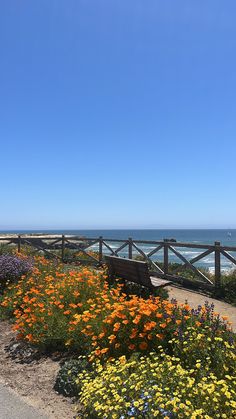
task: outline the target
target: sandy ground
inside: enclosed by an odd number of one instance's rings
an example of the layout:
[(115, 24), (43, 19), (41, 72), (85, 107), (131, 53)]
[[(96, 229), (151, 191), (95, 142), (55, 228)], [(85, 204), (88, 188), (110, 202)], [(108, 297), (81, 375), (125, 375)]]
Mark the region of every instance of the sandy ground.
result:
[(167, 286), (166, 288), (169, 293), (169, 299), (175, 298), (179, 303), (183, 303), (187, 300), (189, 305), (193, 308), (197, 308), (198, 305), (204, 305), (206, 301), (214, 304), (214, 311), (222, 316), (228, 316), (228, 321), (232, 322), (231, 326), (234, 332), (236, 332), (236, 307), (233, 306), (225, 302), (211, 298), (210, 297), (200, 293), (173, 286)]
[(16, 334), (11, 329), (11, 324), (7, 321), (0, 321), (0, 358), (1, 362), (0, 369), (0, 381), (6, 388), (10, 388), (20, 396), (24, 401), (24, 402), (33, 407), (41, 414), (51, 419), (73, 419), (75, 416), (75, 405), (73, 405), (70, 399), (57, 394), (53, 389), (55, 378), (59, 369), (59, 362), (55, 361), (47, 357), (32, 361), (31, 363), (19, 363), (11, 359), (5, 349), (10, 343)]

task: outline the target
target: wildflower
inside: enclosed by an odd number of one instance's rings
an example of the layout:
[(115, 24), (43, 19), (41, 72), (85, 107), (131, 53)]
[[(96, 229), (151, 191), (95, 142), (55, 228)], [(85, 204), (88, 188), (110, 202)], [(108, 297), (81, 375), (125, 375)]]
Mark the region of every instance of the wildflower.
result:
[(118, 322), (114, 324), (113, 330), (114, 332), (119, 330), (120, 328), (120, 322), (119, 324)]
[(148, 346), (148, 344), (144, 341), (139, 344), (139, 348), (142, 350), (146, 350)]

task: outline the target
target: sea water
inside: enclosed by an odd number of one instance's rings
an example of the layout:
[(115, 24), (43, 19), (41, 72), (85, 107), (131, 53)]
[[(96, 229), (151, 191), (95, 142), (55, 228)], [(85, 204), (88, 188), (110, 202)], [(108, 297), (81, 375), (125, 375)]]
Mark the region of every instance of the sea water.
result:
[[(219, 241), (222, 245), (229, 246), (236, 246), (236, 229), (229, 230), (219, 229), (135, 229), (93, 230), (85, 230), (82, 229), (78, 230), (26, 230), (4, 231), (0, 232), (4, 234), (9, 233), (14, 233), (21, 234), (26, 233), (30, 234), (35, 233), (55, 234), (76, 235), (91, 238), (97, 238), (101, 236), (105, 239), (114, 239), (113, 242), (108, 242), (109, 246), (115, 250), (122, 244), (115, 241), (116, 240), (125, 240), (130, 237), (134, 240), (157, 241), (161, 241), (164, 239), (174, 239), (180, 242), (198, 244), (214, 244), (215, 241)], [(213, 253), (196, 263), (196, 266), (200, 266), (205, 268), (214, 273), (214, 253)], [(176, 248), (186, 259), (190, 260), (205, 250), (200, 249), (182, 248)], [(222, 271), (228, 271), (236, 267), (227, 259), (222, 256), (221, 261)], [(148, 253), (155, 249), (155, 245), (151, 244), (144, 244), (146, 245), (137, 244), (146, 253)], [(152, 256), (153, 260), (163, 261), (163, 250), (162, 250)], [(173, 253), (169, 252), (169, 262), (181, 262)], [(128, 257), (128, 250), (126, 248), (118, 254), (124, 257)], [(109, 254), (109, 250), (104, 247), (104, 253)], [(91, 249), (98, 250), (98, 246), (94, 245)], [(133, 253), (134, 256), (138, 255), (138, 251), (134, 250)], [(231, 252), (232, 256), (236, 257), (236, 253)]]

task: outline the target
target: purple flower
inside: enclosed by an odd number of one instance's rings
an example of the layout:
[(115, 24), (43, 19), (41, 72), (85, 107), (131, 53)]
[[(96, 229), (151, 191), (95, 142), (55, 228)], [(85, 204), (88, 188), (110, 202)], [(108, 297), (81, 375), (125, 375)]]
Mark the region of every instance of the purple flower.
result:
[(16, 256), (10, 255), (4, 255), (0, 256), (0, 281), (13, 281), (18, 279), (23, 275), (27, 274), (28, 272), (32, 270), (33, 264), (29, 259), (22, 259)]
[(174, 298), (171, 299), (171, 304), (175, 305), (176, 307), (177, 305), (177, 300)]

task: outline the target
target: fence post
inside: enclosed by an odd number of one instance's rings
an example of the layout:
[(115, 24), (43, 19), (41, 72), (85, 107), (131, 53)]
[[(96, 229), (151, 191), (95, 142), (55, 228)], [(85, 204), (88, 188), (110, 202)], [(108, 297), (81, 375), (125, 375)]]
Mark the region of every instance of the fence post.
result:
[(218, 289), (219, 289), (221, 282), (221, 257), (220, 246), (220, 242), (216, 241), (218, 242), (215, 242), (215, 288)]
[(103, 238), (101, 235), (99, 238), (99, 263), (102, 263), (103, 255), (103, 251), (102, 253), (103, 247)]
[(167, 275), (168, 273), (168, 262), (169, 264), (168, 259), (168, 243), (167, 245), (168, 240), (166, 239), (164, 239), (164, 274)]
[(21, 251), (21, 237), (22, 236), (18, 235), (18, 253), (22, 252)]
[(64, 262), (65, 258), (65, 237), (63, 233), (62, 235), (62, 241), (61, 256), (62, 262)]
[(128, 248), (128, 258), (131, 259), (132, 259), (132, 246), (133, 242), (132, 238), (128, 238), (128, 243), (129, 241)]

